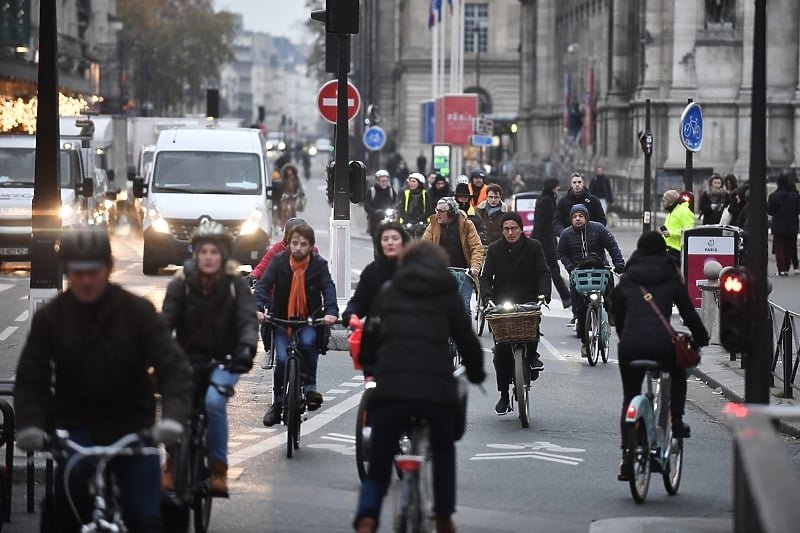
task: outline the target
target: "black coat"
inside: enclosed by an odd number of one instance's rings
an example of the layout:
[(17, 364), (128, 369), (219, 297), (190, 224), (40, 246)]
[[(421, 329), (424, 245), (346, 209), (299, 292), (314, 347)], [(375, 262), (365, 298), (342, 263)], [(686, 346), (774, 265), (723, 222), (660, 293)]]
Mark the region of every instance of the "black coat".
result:
[[(381, 255), (374, 261), (368, 264), (362, 271), (356, 288), (342, 315), (342, 322), (346, 327), (349, 323), (350, 317), (355, 314), (361, 318), (370, 316), (374, 302), (380, 290), (385, 283), (392, 278), (396, 267), (396, 260), (390, 260)], [(377, 249), (380, 250), (379, 243)]]
[(719, 191), (705, 191), (700, 195), (699, 206), (700, 215), (703, 225), (719, 224), (724, 208), (729, 202), (728, 195), (724, 190), (720, 189)]
[[(186, 420), (190, 413), (192, 386), (191, 371), (188, 360), (168, 334), (151, 303), (112, 284), (97, 303), (89, 305), (80, 304), (69, 291), (58, 296), (39, 310), (34, 316), (28, 338), (18, 363), (14, 399), (18, 428), (35, 427), (50, 430), (55, 428), (86, 429), (97, 444), (108, 444), (125, 434), (151, 427), (155, 421), (155, 392), (160, 392), (163, 417), (178, 420)], [(55, 387), (51, 396), (51, 362), (54, 366)]]
[[(283, 319), (287, 319), (289, 293), (293, 275), (290, 264), (290, 253), (286, 251), (276, 255), (256, 286), (255, 295), (257, 308), (267, 309), (270, 315)], [(339, 312), (336, 297), (336, 290), (329, 270), (327, 261), (319, 255), (312, 253), (305, 275), (306, 295), (309, 316), (320, 317), (327, 315), (338, 316)]]
[[(561, 234), (558, 245), (558, 252), (559, 258), (567, 271), (571, 272), (586, 255), (594, 253), (602, 259), (604, 265), (608, 265), (606, 251), (610, 253), (613, 266), (619, 269), (624, 266), (624, 259), (617, 243), (610, 231), (599, 223), (589, 221), (582, 231), (578, 231), (569, 225)], [(586, 242), (586, 254), (583, 253), (583, 242), (584, 238)]]
[(604, 174), (599, 174), (594, 177), (591, 182), (589, 187), (590, 193), (601, 199), (606, 199), (609, 203), (613, 203), (613, 193), (610, 179)]
[(200, 286), (198, 275), (193, 264), (187, 264), (188, 275), (178, 275), (168, 285), (161, 316), (169, 332), (175, 332), (177, 341), (188, 355), (208, 360), (224, 361), (227, 355), (233, 355), (241, 348), (249, 348), (255, 353), (258, 340), (258, 324), (255, 312), (255, 301), (247, 283), (235, 269), (235, 265), (229, 264), (229, 273), (223, 275), (217, 282), (209, 294), (204, 294)]
[(644, 299), (640, 286), (649, 291), (665, 318), (669, 321), (673, 303), (677, 305), (681, 317), (690, 330), (695, 343), (701, 347), (709, 343), (709, 336), (689, 297), (688, 292), (673, 261), (666, 255), (639, 255), (637, 251), (632, 256), (620, 281), (612, 293), (612, 300), (617, 331), (619, 338), (618, 352), (620, 361), (628, 361), (636, 359), (650, 359), (658, 361), (669, 368), (674, 367), (674, 349), (670, 335), (652, 308)]
[(541, 244), (536, 240), (523, 237), (512, 246), (503, 238), (491, 244), (488, 249), (480, 279), (480, 284), (483, 301), (493, 300), (497, 304), (507, 301), (514, 303), (526, 303), (536, 301), (539, 295), (544, 295), (549, 302), (551, 293), (551, 276)]
[(771, 227), (773, 235), (796, 235), (798, 232), (798, 214), (800, 214), (800, 197), (797, 192), (786, 188), (781, 188), (770, 194), (768, 198), (767, 209), (767, 213), (772, 216), (771, 223)]
[(364, 208), (368, 216), (377, 219), (383, 217), (384, 213), (377, 211), (384, 211), (395, 206), (397, 199), (397, 194), (391, 186), (382, 189), (377, 184), (367, 190), (364, 200)]
[(557, 202), (555, 213), (553, 221), (555, 232), (559, 234), (566, 228), (570, 226), (570, 211), (573, 206), (580, 203), (586, 207), (589, 213), (589, 220), (600, 223), (604, 226), (606, 225), (606, 215), (598, 198), (590, 193), (588, 189), (584, 188), (577, 196), (572, 189), (568, 190), (566, 195)]
[(530, 236), (540, 242), (544, 251), (546, 257), (557, 257), (556, 249), (557, 241), (557, 236), (554, 225), (554, 221), (556, 204), (556, 198), (555, 193), (551, 190), (543, 190), (541, 195), (537, 200), (535, 205), (533, 229)]
[(374, 305), (375, 314), (381, 319), (376, 341), (377, 350), (365, 350), (362, 346), (361, 363), (374, 374), (377, 384), (375, 395), (376, 400), (416, 401), (454, 406), (458, 405), (457, 382), (452, 376), (453, 364), (448, 349), (448, 337), (454, 338), (471, 381), (480, 382), (483, 378), (483, 353), (458, 293), (455, 278), (444, 266), (429, 257), (417, 257), (399, 267), (392, 281), (383, 288)]

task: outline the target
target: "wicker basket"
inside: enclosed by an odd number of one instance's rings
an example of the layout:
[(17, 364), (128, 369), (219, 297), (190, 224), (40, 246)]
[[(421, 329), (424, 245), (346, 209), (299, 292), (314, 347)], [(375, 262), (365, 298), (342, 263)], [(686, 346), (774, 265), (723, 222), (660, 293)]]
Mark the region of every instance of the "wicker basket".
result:
[(525, 311), (523, 312), (499, 313), (491, 313), (486, 315), (486, 319), (488, 323), (496, 344), (507, 343), (529, 343), (538, 341), (539, 337), (539, 326), (541, 318), (541, 311)]

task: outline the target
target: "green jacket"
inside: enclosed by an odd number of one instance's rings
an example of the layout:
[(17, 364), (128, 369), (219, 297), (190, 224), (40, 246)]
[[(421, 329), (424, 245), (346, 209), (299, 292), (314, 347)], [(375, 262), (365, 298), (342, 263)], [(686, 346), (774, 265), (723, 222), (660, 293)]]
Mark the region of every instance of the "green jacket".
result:
[(687, 202), (680, 202), (670, 211), (668, 211), (665, 224), (670, 236), (665, 238), (667, 247), (673, 249), (680, 251), (682, 246), (682, 231), (695, 227), (695, 217)]

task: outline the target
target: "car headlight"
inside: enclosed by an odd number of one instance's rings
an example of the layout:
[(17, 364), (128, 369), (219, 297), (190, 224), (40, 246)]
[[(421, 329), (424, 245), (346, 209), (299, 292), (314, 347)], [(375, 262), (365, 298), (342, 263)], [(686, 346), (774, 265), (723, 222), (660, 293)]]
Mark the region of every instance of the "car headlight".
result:
[(149, 216), (151, 220), (151, 226), (156, 232), (168, 234), (170, 231), (169, 225), (166, 220), (162, 217), (156, 208), (151, 208), (148, 212)]
[(309, 148), (308, 152), (309, 156), (315, 156), (317, 153), (317, 148), (314, 146), (313, 146)]
[(67, 219), (71, 217), (75, 214), (75, 210), (71, 204), (63, 204), (60, 209), (60, 215), (62, 220)]
[(239, 236), (245, 235), (249, 235), (255, 233), (260, 227), (260, 223), (263, 215), (261, 211), (256, 208), (242, 225), (239, 232)]

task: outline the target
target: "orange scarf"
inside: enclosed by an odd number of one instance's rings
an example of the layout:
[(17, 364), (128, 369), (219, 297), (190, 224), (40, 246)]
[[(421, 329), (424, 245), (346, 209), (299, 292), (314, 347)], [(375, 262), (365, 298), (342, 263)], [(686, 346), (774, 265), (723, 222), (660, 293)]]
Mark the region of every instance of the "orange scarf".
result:
[(287, 318), (292, 319), (296, 318), (303, 319), (308, 317), (307, 301), (306, 296), (305, 273), (310, 261), (310, 254), (302, 260), (297, 261), (290, 255), (290, 264), (293, 275), (289, 294)]

